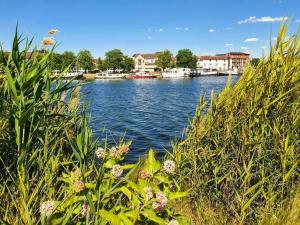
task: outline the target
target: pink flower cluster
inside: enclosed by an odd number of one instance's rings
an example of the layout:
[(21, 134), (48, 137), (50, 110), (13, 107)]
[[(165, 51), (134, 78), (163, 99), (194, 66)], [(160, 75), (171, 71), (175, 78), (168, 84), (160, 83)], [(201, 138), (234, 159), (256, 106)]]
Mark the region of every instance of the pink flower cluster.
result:
[(98, 159), (103, 159), (105, 156), (105, 150), (101, 147), (99, 147), (96, 151), (95, 153)]
[(159, 211), (163, 211), (166, 206), (168, 202), (168, 200), (166, 196), (162, 193), (157, 193), (156, 196), (156, 200), (157, 201), (153, 202), (152, 207), (154, 210)]
[(121, 165), (117, 164), (113, 166), (112, 171), (112, 175), (117, 178), (121, 177), (121, 176), (123, 172), (123, 167), (122, 169)]
[(153, 197), (153, 192), (151, 187), (146, 187), (143, 189), (146, 195), (146, 200), (148, 201), (152, 199)]
[(44, 202), (43, 202), (40, 207), (40, 211), (41, 215), (49, 216), (53, 214), (51, 213), (53, 213), (55, 208), (55, 204), (54, 201), (49, 200)]
[(140, 177), (143, 179), (146, 179), (150, 177), (151, 176), (150, 172), (146, 170), (142, 170), (140, 173)]
[(74, 191), (78, 193), (82, 191), (84, 188), (84, 182), (83, 182), (80, 180), (76, 180), (74, 183)]
[(116, 159), (122, 158), (120, 157), (124, 154), (127, 154), (128, 153), (130, 149), (129, 146), (124, 144), (124, 145), (121, 146), (117, 148), (116, 147), (112, 147), (110, 150), (110, 153), (111, 157), (115, 158)]

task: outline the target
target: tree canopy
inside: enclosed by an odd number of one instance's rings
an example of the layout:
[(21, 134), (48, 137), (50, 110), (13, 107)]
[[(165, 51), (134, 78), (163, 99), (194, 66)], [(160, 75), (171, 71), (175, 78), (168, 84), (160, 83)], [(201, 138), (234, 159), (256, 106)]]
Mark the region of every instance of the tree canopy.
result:
[(62, 63), (62, 69), (66, 68), (66, 67), (70, 66), (70, 69), (74, 69), (76, 61), (76, 57), (74, 53), (70, 51), (66, 51), (61, 55)]
[(176, 63), (177, 67), (187, 68), (191, 68), (192, 69), (196, 68), (197, 63), (197, 59), (193, 54), (191, 50), (187, 49), (181, 49), (183, 50), (179, 50), (177, 55), (176, 58), (177, 62)]
[(158, 58), (156, 62), (157, 67), (161, 68), (163, 70), (167, 68), (173, 67), (172, 66), (172, 53), (168, 50), (166, 50), (164, 51), (160, 53), (159, 52)]
[(78, 53), (77, 60), (79, 67), (83, 68), (85, 71), (90, 70), (93, 68), (93, 58), (91, 52), (88, 50), (83, 50)]
[(125, 72), (129, 72), (133, 70), (135, 65), (134, 62), (133, 58), (126, 56), (123, 58), (122, 67), (122, 68)]
[(106, 69), (111, 69), (115, 70), (117, 69), (121, 69), (123, 65), (124, 56), (121, 50), (117, 49), (113, 49), (113, 50), (106, 52), (105, 57), (106, 55), (105, 61), (105, 65)]
[(253, 66), (257, 66), (260, 60), (259, 58), (252, 58), (250, 62), (251, 65)]

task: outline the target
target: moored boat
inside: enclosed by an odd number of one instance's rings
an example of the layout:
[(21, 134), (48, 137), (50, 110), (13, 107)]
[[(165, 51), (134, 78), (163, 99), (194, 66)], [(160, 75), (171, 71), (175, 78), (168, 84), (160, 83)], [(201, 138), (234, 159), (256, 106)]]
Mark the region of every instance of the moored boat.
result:
[(127, 74), (121, 73), (112, 72), (108, 71), (104, 71), (106, 72), (101, 72), (96, 74), (95, 77), (95, 79), (124, 79), (126, 75)]
[(214, 76), (218, 75), (218, 71), (217, 70), (213, 70), (203, 69), (200, 73), (201, 76)]
[(128, 78), (133, 79), (152, 79), (157, 78), (157, 75), (152, 74), (145, 72), (137, 72), (139, 73), (132, 74), (128, 76)]
[(162, 73), (162, 77), (165, 78), (180, 78), (189, 77), (191, 72), (192, 71), (188, 68), (175, 68), (171, 69), (167, 69)]

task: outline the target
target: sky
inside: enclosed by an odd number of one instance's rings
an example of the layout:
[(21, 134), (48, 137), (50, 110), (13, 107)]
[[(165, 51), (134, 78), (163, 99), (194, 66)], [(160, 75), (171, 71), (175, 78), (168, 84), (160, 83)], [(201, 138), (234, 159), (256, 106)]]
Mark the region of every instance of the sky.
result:
[(289, 35), (295, 34), (300, 25), (300, 0), (176, 0), (50, 0), (0, 0), (0, 40), (4, 49), (9, 51), (17, 22), (23, 37), (35, 37), (35, 45), (39, 46), (42, 40), (50, 29), (56, 28), (60, 31), (55, 37), (55, 41), (60, 45), (55, 49), (59, 52), (70, 50), (76, 53), (84, 49), (90, 50), (95, 58), (104, 56), (107, 51), (116, 48), (121, 49), (127, 56), (136, 53), (155, 52), (167, 49), (176, 54), (179, 49), (188, 48), (198, 55), (210, 55), (234, 51), (250, 52), (252, 57), (257, 57), (268, 50), (271, 40), (275, 38), (282, 19), (290, 22)]

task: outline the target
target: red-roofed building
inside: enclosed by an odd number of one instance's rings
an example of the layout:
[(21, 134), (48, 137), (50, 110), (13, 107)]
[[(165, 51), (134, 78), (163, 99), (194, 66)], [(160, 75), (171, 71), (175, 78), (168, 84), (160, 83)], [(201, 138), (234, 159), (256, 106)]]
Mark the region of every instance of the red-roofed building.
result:
[(222, 54), (218, 54), (214, 56), (200, 56), (198, 57), (197, 66), (198, 69), (204, 69), (221, 71), (232, 70), (239, 71), (239, 72), (243, 71), (245, 67), (250, 61), (250, 54), (239, 52), (228, 52), (230, 53)]

